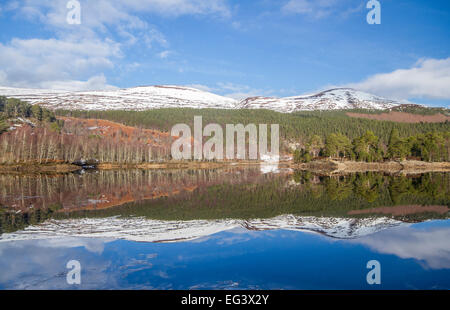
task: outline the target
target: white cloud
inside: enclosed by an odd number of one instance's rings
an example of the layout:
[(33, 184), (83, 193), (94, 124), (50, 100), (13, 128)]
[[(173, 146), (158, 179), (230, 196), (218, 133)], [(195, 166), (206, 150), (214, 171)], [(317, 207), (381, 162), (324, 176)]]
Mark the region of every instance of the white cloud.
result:
[(363, 244), (381, 253), (393, 254), (403, 259), (408, 259), (412, 258), (424, 262), (429, 268), (436, 269), (450, 269), (450, 249), (449, 244), (450, 232), (450, 228), (437, 228), (429, 230), (420, 230), (409, 227), (405, 228), (394, 229), (376, 234), (356, 240), (355, 242)]
[(107, 84), (106, 77), (102, 74), (98, 75), (90, 78), (86, 81), (69, 80), (63, 81), (46, 81), (39, 84), (39, 88), (58, 90), (75, 91), (79, 91), (102, 90), (110, 90), (117, 89), (117, 87)]
[(237, 100), (241, 100), (245, 99), (249, 97), (262, 96), (267, 96), (272, 92), (270, 91), (266, 91), (259, 89), (254, 89), (249, 86), (245, 85), (239, 85), (231, 83), (217, 83), (220, 94), (221, 93), (226, 97), (228, 97)]
[[(76, 41), (52, 39), (32, 39), (26, 40), (14, 39), (6, 45), (0, 44), (0, 83), (5, 86), (45, 88), (54, 86), (60, 88), (65, 85), (67, 87), (73, 82), (72, 90), (77, 90), (77, 86), (82, 90), (95, 86), (102, 88), (108, 88), (105, 77), (98, 73), (114, 67), (112, 59), (122, 56), (119, 45), (111, 40), (102, 41), (90, 39), (91, 40)], [(81, 80), (79, 83), (74, 80)]]
[(208, 92), (214, 92), (214, 89), (211, 88), (205, 85), (199, 84), (189, 84), (191, 85), (187, 85), (185, 86), (189, 87), (203, 91)]
[(227, 97), (237, 100), (242, 100), (250, 97), (259, 96), (270, 96), (274, 92), (270, 90), (255, 89), (247, 85), (241, 85), (230, 83), (217, 83), (218, 87), (217, 86), (217, 91)]
[(167, 50), (160, 52), (158, 55), (159, 58), (163, 59), (167, 59), (170, 55), (171, 53), (172, 55), (172, 52), (168, 50)]
[(289, 0), (282, 8), (282, 13), (293, 14), (301, 14), (310, 15), (316, 17), (322, 17), (327, 15), (331, 13), (331, 8), (337, 4), (337, 0)]
[(271, 90), (254, 89), (249, 86), (245, 85), (234, 84), (229, 82), (220, 82), (214, 85), (216, 86), (211, 86), (200, 84), (190, 84), (185, 86), (190, 87), (204, 91), (214, 93), (240, 101), (249, 97), (260, 96), (270, 96), (274, 92)]
[(450, 58), (445, 59), (423, 59), (417, 62), (412, 68), (406, 69), (401, 69), (388, 73), (377, 74), (368, 78), (362, 82), (350, 84), (346, 86), (373, 93), (381, 96), (403, 100), (414, 98), (443, 99), (450, 99)]
[(75, 39), (102, 38), (118, 34), (123, 40), (123, 44), (132, 45), (141, 41), (151, 46), (151, 43), (156, 42), (163, 46), (167, 45), (167, 41), (162, 33), (159, 32), (156, 28), (137, 16), (137, 13), (145, 12), (145, 10), (137, 8), (133, 9), (130, 1), (108, 0), (84, 1), (80, 0), (81, 10), (81, 25), (71, 25), (67, 23), (67, 15), (69, 11), (66, 7), (67, 0), (56, 0), (52, 1), (42, 0), (24, 0), (22, 5), (14, 9), (17, 15), (42, 24), (56, 33), (57, 37), (61, 37)]
[(346, 0), (290, 0), (283, 5), (281, 9), (282, 13), (289, 14), (296, 14), (308, 16), (318, 19), (331, 15), (335, 16), (339, 16), (342, 18), (346, 18), (354, 14), (361, 12), (365, 8), (365, 3), (355, 4), (353, 0), (353, 2)]
[(198, 89), (204, 91), (214, 93), (223, 96), (231, 98), (239, 101), (250, 97), (259, 96), (270, 96), (275, 92), (272, 90), (255, 89), (249, 86), (245, 85), (236, 84), (228, 82), (220, 82), (212, 86), (205, 85), (201, 84), (191, 84), (186, 86)]
[(125, 4), (132, 9), (137, 10), (156, 13), (169, 16), (192, 15), (203, 15), (210, 14), (219, 15), (225, 17), (229, 17), (231, 13), (226, 0), (207, 0), (209, 1), (201, 0), (118, 0), (115, 2)]
[[(184, 15), (211, 15), (225, 17), (229, 17), (231, 14), (228, 6), (226, 0), (210, 0), (206, 1), (202, 0), (103, 0), (87, 1), (79, 0), (81, 7), (81, 25), (90, 29), (104, 30), (109, 26), (123, 24), (126, 22), (129, 28), (140, 29), (147, 27), (147, 23), (136, 15), (146, 13), (161, 15), (169, 17), (176, 17)], [(22, 5), (16, 8), (24, 15), (30, 18), (39, 18), (42, 23), (69, 29), (77, 28), (67, 24), (66, 18), (69, 9), (66, 8), (67, 0), (24, 0)]]
[(158, 55), (163, 58), (168, 57), (170, 53), (167, 49), (169, 42), (160, 31), (138, 16), (142, 14), (156, 14), (173, 18), (183, 15), (210, 15), (226, 18), (231, 15), (226, 0), (101, 0), (91, 1), (79, 0), (81, 7), (81, 25), (69, 25), (66, 20), (68, 10), (66, 6), (68, 0), (24, 0), (20, 1), (10, 1), (0, 5), (1, 9), (18, 18), (24, 18), (42, 25), (49, 31), (54, 32), (54, 39), (26, 39), (14, 38), (9, 43), (0, 44), (0, 84), (5, 86), (24, 87), (34, 87), (69, 88), (73, 90), (83, 90), (98, 87), (102, 89), (110, 88), (104, 76), (104, 71), (127, 67), (126, 63), (117, 66), (117, 59), (123, 59), (126, 49), (141, 43), (146, 48), (165, 49)]

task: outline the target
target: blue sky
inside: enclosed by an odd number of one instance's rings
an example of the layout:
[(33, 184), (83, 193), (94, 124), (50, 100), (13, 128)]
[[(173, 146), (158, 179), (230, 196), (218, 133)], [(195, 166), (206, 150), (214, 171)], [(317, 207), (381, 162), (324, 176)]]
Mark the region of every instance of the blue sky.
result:
[(337, 86), (349, 86), (386, 97), (448, 107), (450, 101), (450, 1), (381, 0), (381, 25), (369, 25), (366, 21), (368, 0), (245, 0), (79, 0), (81, 8), (81, 25), (67, 24), (67, 0), (11, 0), (0, 3), (0, 85), (5, 86), (83, 90), (161, 84), (191, 85), (206, 90), (236, 98), (256, 95), (277, 96), (291, 96)]

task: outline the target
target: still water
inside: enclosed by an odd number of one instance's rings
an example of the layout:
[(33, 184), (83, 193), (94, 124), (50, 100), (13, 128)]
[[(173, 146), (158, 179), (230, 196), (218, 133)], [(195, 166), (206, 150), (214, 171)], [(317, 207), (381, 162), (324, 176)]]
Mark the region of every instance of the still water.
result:
[[(54, 176), (32, 176), (0, 175), (0, 289), (370, 289), (450, 289), (450, 225), (449, 216), (450, 194), (450, 174), (432, 173), (405, 176), (376, 173), (365, 173), (342, 175), (323, 175), (307, 172), (254, 167), (210, 170), (172, 170), (150, 171), (136, 170), (100, 171)], [(76, 260), (81, 264), (81, 285), (67, 284), (67, 261)], [(381, 285), (368, 285), (366, 278), (369, 270), (366, 265), (372, 259), (380, 262)]]

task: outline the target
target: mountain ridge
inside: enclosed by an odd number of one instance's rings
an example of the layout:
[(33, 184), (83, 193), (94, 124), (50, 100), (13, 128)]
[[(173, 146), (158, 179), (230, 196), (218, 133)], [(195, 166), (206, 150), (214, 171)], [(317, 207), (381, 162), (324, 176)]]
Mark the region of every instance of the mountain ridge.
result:
[(39, 104), (51, 109), (82, 110), (133, 110), (138, 111), (165, 108), (187, 108), (244, 109), (266, 109), (283, 113), (289, 113), (301, 111), (363, 109), (376, 110), (384, 110), (399, 106), (401, 102), (380, 97), (350, 88), (335, 88), (311, 94), (280, 98), (259, 96), (249, 97), (240, 101), (191, 87), (174, 85), (154, 85), (152, 86), (140, 86), (113, 90), (93, 91), (71, 91), (36, 89), (0, 87), (0, 95), (17, 98), (35, 104)]
[(317, 93), (304, 95), (280, 98), (262, 97), (252, 97), (244, 99), (240, 103), (241, 108), (253, 109), (264, 108), (284, 113), (290, 113), (300, 111), (333, 110), (359, 109), (380, 110), (386, 110), (403, 104), (398, 101), (387, 99), (367, 93), (350, 88), (333, 88), (331, 89), (322, 91)]

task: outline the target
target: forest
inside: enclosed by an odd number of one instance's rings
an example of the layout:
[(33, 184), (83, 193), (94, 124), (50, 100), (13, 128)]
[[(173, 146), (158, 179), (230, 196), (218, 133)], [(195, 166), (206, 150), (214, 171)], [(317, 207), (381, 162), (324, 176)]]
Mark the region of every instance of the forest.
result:
[[(105, 163), (138, 164), (142, 163), (170, 161), (172, 140), (168, 133), (175, 124), (184, 123), (193, 127), (194, 116), (202, 115), (204, 124), (215, 123), (224, 126), (228, 124), (280, 124), (280, 153), (285, 154), (294, 154), (295, 162), (303, 162), (326, 158), (372, 162), (391, 160), (413, 159), (425, 161), (449, 161), (450, 147), (450, 125), (448, 121), (443, 123), (424, 123), (410, 124), (348, 117), (345, 111), (298, 112), (290, 114), (285, 114), (267, 110), (233, 110), (176, 108), (141, 111), (67, 111), (61, 110), (51, 111), (38, 105), (32, 105), (17, 99), (0, 97), (0, 164), (42, 163), (71, 163), (83, 160)], [(120, 129), (109, 135), (101, 134), (102, 126), (84, 126), (78, 121), (63, 121), (61, 117), (70, 117), (83, 120), (107, 120), (134, 127), (129, 129)]]
[(327, 157), (331, 158), (367, 162), (380, 162), (388, 160), (404, 160), (408, 158), (430, 162), (445, 162), (450, 160), (450, 132), (429, 132), (405, 138), (400, 137), (398, 129), (394, 128), (391, 132), (388, 142), (386, 145), (370, 130), (363, 135), (352, 140), (343, 134), (337, 133), (330, 133), (324, 141), (320, 136), (316, 135), (312, 136), (307, 142), (303, 148), (294, 152), (294, 161), (298, 163), (307, 163), (318, 157)]
[(182, 123), (193, 127), (194, 116), (202, 115), (204, 124), (215, 123), (223, 126), (227, 124), (280, 124), (280, 140), (304, 142), (314, 135), (318, 135), (324, 140), (329, 133), (340, 133), (352, 139), (362, 136), (369, 130), (379, 137), (383, 143), (387, 143), (393, 129), (397, 129), (401, 138), (431, 132), (450, 132), (450, 126), (449, 122), (441, 123), (422, 123), (414, 124), (380, 121), (358, 118), (352, 118), (346, 115), (347, 112), (371, 112), (366, 110), (324, 111), (285, 113), (281, 113), (268, 110), (244, 110), (201, 109), (181, 108), (168, 108), (163, 109), (140, 111), (75, 111), (55, 110), (56, 115), (96, 119), (106, 119), (127, 125), (159, 130), (168, 132), (176, 124)]
[(32, 118), (39, 122), (50, 123), (55, 130), (60, 129), (63, 125), (63, 121), (57, 120), (55, 114), (51, 111), (38, 105), (32, 105), (28, 103), (15, 98), (7, 98), (3, 96), (0, 96), (0, 133), (5, 132), (8, 127), (7, 120), (13, 118), (15, 119), (20, 118)]
[[(174, 125), (178, 123), (185, 123), (191, 126), (194, 116), (202, 114), (204, 123), (217, 123), (223, 126), (227, 124), (280, 124), (281, 152), (286, 153), (292, 152), (292, 143), (297, 149), (294, 153), (295, 162), (308, 162), (314, 159), (323, 157), (370, 162), (392, 160), (403, 160), (408, 158), (426, 161), (450, 161), (450, 126), (449, 122), (441, 123), (424, 123), (412, 124), (354, 118), (348, 117), (345, 111), (300, 112), (289, 114), (285, 114), (267, 110), (256, 110), (178, 109), (177, 108), (142, 111), (55, 111), (59, 115), (66, 115), (84, 118), (106, 119), (130, 125), (167, 131)], [(404, 112), (425, 114), (436, 113), (448, 113), (446, 109), (415, 107), (403, 107)], [(377, 113), (372, 111), (356, 110), (353, 112)]]
[(103, 162), (136, 163), (149, 162), (157, 159), (161, 160), (169, 158), (170, 145), (168, 142), (169, 147), (162, 147), (148, 144), (149, 136), (139, 131), (132, 137), (128, 137), (127, 133), (122, 132), (112, 137), (104, 137), (93, 134), (89, 128), (84, 128), (78, 124), (67, 123), (60, 119), (56, 118), (55, 113), (38, 105), (32, 105), (17, 99), (0, 97), (0, 164), (36, 163), (40, 164), (58, 162), (72, 163), (82, 160), (92, 160)]

